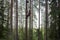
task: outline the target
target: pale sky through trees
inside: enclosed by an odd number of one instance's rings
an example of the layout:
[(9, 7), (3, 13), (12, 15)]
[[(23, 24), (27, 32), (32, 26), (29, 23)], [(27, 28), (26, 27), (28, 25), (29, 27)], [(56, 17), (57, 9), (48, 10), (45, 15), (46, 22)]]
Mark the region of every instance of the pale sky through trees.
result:
[[(40, 14), (40, 28), (42, 24), (43, 26), (44, 24), (44, 10), (45, 10), (44, 6), (41, 6), (40, 11), (41, 9)], [(36, 10), (35, 12), (37, 17), (37, 25), (36, 23), (38, 29), (38, 20), (39, 22), (38, 15), (39, 14)], [(20, 0), (17, 1), (20, 2)], [(18, 5), (19, 5), (19, 4), (18, 3)], [(37, 5), (37, 7), (38, 7), (38, 6)], [(42, 21), (42, 19), (43, 19), (43, 20)]]
[[(40, 27), (44, 26), (45, 25), (44, 21), (45, 23), (45, 6), (44, 6), (40, 5)], [(37, 27), (37, 29), (39, 24), (38, 23), (39, 19), (38, 18), (39, 12), (37, 11), (35, 11), (37, 18), (36, 22), (37, 20), (37, 25), (36, 23)], [(43, 1), (43, 5), (45, 4), (45, 1)], [(18, 0), (18, 3), (21, 3), (20, 2), (20, 0)], [(39, 8), (39, 5), (36, 7)], [(18, 4), (18, 7), (19, 5), (21, 4)]]

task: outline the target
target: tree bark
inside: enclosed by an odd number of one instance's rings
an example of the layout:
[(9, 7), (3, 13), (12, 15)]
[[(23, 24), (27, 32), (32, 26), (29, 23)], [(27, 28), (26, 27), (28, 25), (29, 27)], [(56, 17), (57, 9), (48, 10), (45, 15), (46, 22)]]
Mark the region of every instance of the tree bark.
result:
[(42, 39), (41, 38), (40, 31), (40, 0), (39, 1), (39, 16), (38, 14), (39, 19), (38, 24), (39, 24), (38, 31), (38, 40)]
[(33, 3), (32, 5), (33, 1), (34, 0), (30, 0), (30, 4), (29, 15), (30, 13), (29, 20), (29, 40), (33, 40)]
[(46, 20), (45, 30), (46, 30), (45, 36), (45, 40), (49, 40), (47, 38), (47, 33), (48, 21), (48, 0), (45, 0), (45, 8)]
[(25, 35), (25, 40), (28, 40), (27, 28), (28, 19), (27, 21), (28, 15), (27, 17), (28, 11), (28, 7), (27, 9), (28, 4), (27, 6), (28, 0), (26, 0), (26, 12), (25, 17), (26, 15), (25, 20), (26, 18), (25, 25), (25, 33), (26, 37)]
[(16, 0), (16, 40), (19, 40), (18, 33), (18, 0)]

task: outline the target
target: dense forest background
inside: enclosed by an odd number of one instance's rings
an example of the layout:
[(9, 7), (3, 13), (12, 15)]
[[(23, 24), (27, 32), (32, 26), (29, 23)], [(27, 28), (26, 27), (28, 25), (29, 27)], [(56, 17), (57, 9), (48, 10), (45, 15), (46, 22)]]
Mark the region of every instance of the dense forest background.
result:
[[(44, 39), (49, 40), (60, 40), (60, 0), (26, 0), (28, 1), (24, 0), (0, 0), (0, 40), (46, 40)], [(43, 11), (44, 9), (44, 13)]]

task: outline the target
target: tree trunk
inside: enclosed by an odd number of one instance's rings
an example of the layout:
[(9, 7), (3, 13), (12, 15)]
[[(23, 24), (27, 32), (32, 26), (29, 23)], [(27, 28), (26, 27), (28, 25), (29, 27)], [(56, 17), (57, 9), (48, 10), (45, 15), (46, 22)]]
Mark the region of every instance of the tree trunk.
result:
[(46, 29), (45, 33), (46, 31), (45, 36), (45, 40), (49, 40), (47, 38), (47, 33), (48, 21), (48, 0), (45, 0), (45, 8), (46, 20), (45, 31)]
[(11, 11), (10, 18), (11, 16), (10, 20), (11, 30), (11, 34), (13, 30), (13, 23), (12, 25), (13, 20), (12, 22), (13, 18), (13, 0), (11, 0)]
[(26, 0), (26, 12), (25, 16), (26, 14), (25, 20), (26, 18), (25, 25), (25, 33), (26, 37), (25, 35), (25, 40), (28, 40), (27, 28), (28, 19), (27, 21), (28, 16), (27, 18), (28, 11), (27, 8), (28, 10), (27, 6), (28, 0)]
[(18, 33), (18, 0), (16, 0), (16, 39), (14, 40), (19, 40)]
[(30, 13), (29, 20), (29, 40), (33, 40), (33, 4), (32, 6), (33, 0), (30, 0), (30, 4), (29, 15)]
[(41, 39), (40, 35), (41, 37), (40, 32), (40, 0), (39, 1), (39, 16), (38, 14), (39, 19), (38, 24), (39, 24), (38, 31), (38, 40), (39, 40)]

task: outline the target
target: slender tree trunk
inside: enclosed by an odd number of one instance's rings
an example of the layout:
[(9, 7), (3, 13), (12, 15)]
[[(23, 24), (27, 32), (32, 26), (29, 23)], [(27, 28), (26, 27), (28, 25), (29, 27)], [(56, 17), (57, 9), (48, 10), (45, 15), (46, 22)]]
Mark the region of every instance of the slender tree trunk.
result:
[(18, 33), (18, 0), (16, 0), (16, 40), (19, 40)]
[(25, 35), (25, 40), (28, 40), (28, 34), (27, 30), (28, 24), (27, 26), (28, 20), (28, 15), (27, 17), (28, 11), (28, 7), (27, 9), (28, 4), (27, 6), (28, 0), (26, 0), (26, 15), (25, 20), (26, 18), (25, 25), (25, 33), (26, 37)]
[(45, 8), (46, 18), (46, 22), (45, 31), (46, 29), (45, 39), (48, 40), (47, 36), (47, 32), (48, 22), (48, 0), (45, 0)]
[(38, 33), (38, 40), (42, 39), (41, 38), (40, 35), (41, 37), (40, 32), (40, 0), (39, 1), (39, 16), (38, 14), (39, 19), (38, 24), (39, 24)]
[(12, 40), (13, 30), (13, 0), (11, 0), (11, 9), (10, 20), (10, 39)]
[[(32, 25), (32, 17), (31, 19), (32, 15), (31, 16), (30, 14), (29, 21), (29, 40), (32, 40), (33, 34), (32, 36), (33, 32), (32, 34), (33, 31), (32, 28), (33, 23)], [(31, 10), (29, 10), (30, 12), (29, 13), (31, 14)]]
[(13, 23), (12, 25), (13, 20), (12, 22), (13, 18), (13, 0), (11, 0), (11, 12), (10, 17), (11, 17), (10, 21), (11, 29), (11, 34), (13, 30)]
[(30, 20), (29, 23), (29, 40), (33, 40), (33, 5), (32, 4), (33, 0), (30, 0), (30, 4), (29, 15), (30, 13), (29, 20)]

